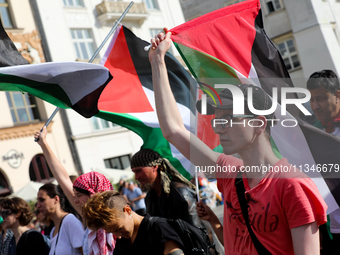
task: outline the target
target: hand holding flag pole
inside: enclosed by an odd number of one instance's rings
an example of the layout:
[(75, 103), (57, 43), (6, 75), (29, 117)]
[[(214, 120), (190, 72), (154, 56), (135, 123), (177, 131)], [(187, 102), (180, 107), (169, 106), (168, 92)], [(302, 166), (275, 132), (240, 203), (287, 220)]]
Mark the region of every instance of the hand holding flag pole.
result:
[[(151, 42), (149, 45), (144, 47), (144, 51), (149, 51), (152, 46)], [(164, 33), (167, 33), (169, 31), (167, 30), (169, 29), (165, 28), (163, 29)], [(155, 47), (152, 48), (155, 49)]]
[[(88, 63), (92, 63), (110, 37), (113, 34), (117, 27), (125, 16), (134, 3), (132, 0), (130, 3), (122, 14), (118, 20), (116, 20), (114, 25), (99, 47), (97, 49), (91, 58)], [(57, 107), (46, 122), (44, 126), (47, 127), (50, 123), (60, 108), (58, 107)], [(36, 143), (39, 139), (40, 138), (35, 138), (34, 140)], [(43, 129), (43, 127), (41, 130), (42, 133)]]

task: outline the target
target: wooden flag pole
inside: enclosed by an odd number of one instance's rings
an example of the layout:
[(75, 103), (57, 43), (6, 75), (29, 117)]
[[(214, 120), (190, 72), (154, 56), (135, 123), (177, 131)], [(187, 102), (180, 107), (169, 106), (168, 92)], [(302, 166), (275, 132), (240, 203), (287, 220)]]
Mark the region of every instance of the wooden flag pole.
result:
[[(97, 49), (91, 58), (88, 62), (88, 63), (92, 63), (99, 53), (100, 51), (103, 47), (110, 37), (114, 32), (119, 24), (120, 24), (122, 20), (126, 15), (134, 3), (132, 0), (130, 3), (122, 14), (118, 20), (116, 20), (114, 25), (99, 47)], [(48, 126), (60, 108), (58, 107), (56, 107), (56, 108), (49, 118), (46, 122), (44, 126)], [(36, 142), (40, 139), (38, 138), (37, 137), (34, 141)], [(41, 133), (43, 129), (42, 127), (41, 131)]]

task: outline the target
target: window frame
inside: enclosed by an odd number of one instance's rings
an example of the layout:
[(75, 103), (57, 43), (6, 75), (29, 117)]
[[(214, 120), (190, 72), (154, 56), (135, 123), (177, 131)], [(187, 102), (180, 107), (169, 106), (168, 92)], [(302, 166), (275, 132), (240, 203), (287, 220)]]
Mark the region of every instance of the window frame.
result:
[[(131, 167), (131, 154), (124, 154), (126, 155), (122, 155), (114, 157), (104, 159), (104, 162), (105, 168), (119, 170), (124, 170), (129, 167)], [(119, 165), (120, 163), (121, 168), (116, 168), (112, 167), (112, 162), (110, 161), (117, 159), (119, 160)], [(128, 157), (130, 165), (124, 168), (122, 158), (124, 157)], [(110, 166), (111, 164), (111, 167), (107, 167), (106, 161), (107, 163), (108, 161)]]
[[(82, 60), (86, 60), (91, 59), (91, 58), (96, 50), (96, 46), (93, 34), (91, 29), (87, 28), (71, 28), (70, 30), (71, 36), (71, 40), (74, 46), (75, 51), (77, 58), (78, 59)], [(83, 43), (84, 43), (87, 55), (88, 58), (85, 58), (81, 45)], [(81, 31), (82, 38), (78, 38), (78, 32), (76, 31)], [(85, 31), (88, 31), (89, 38), (86, 37), (86, 35)], [(89, 47), (89, 42), (92, 46), (92, 51)], [(95, 57), (98, 58), (99, 56)]]
[[(81, 7), (85, 7), (84, 0), (69, 0), (63, 0), (64, 7), (73, 7), (77, 8)], [(73, 4), (75, 3), (78, 1), (79, 1), (82, 3), (78, 5), (79, 4)], [(70, 1), (73, 3), (71, 4), (70, 5)]]
[(143, 2), (144, 2), (147, 9), (150, 10), (159, 11), (160, 9), (159, 5), (158, 0), (143, 0)]
[[(13, 122), (15, 125), (24, 123), (28, 123), (37, 122), (41, 120), (41, 118), (37, 102), (35, 97), (34, 96), (27, 93), (22, 93), (18, 91), (6, 91), (6, 96)], [(20, 121), (20, 117), (17, 111), (22, 109), (25, 109), (28, 119), (27, 121)], [(14, 95), (18, 95), (19, 93), (22, 97), (22, 99), (24, 106), (16, 106), (15, 103)], [(30, 109), (32, 112), (32, 117), (34, 118), (35, 113), (38, 115), (37, 118), (33, 119), (31, 118)], [(31, 99), (28, 97), (30, 97), (35, 101), (33, 102), (30, 101), (28, 105), (27, 99)], [(13, 117), (12, 110), (14, 114), (14, 116)], [(14, 119), (15, 116), (15, 121)], [(26, 97), (27, 94), (27, 98)]]
[[(267, 12), (268, 15), (279, 11), (283, 9), (284, 9), (284, 8), (283, 4), (281, 0), (265, 0), (265, 4)], [(272, 3), (273, 10), (271, 12), (268, 5), (268, 3)], [(275, 5), (275, 1), (278, 1), (280, 5), (280, 8), (277, 8)]]
[(15, 28), (15, 26), (13, 16), (11, 10), (10, 3), (9, 5), (8, 0), (3, 0), (6, 2), (4, 3), (0, 3), (0, 9), (3, 8), (7, 8), (5, 9), (7, 14), (8, 14), (8, 20), (11, 24), (11, 26), (5, 26), (4, 22), (3, 21), (2, 12), (0, 13), (1, 21), (2, 24), (5, 29), (11, 29)]
[[(94, 131), (108, 130), (109, 129), (120, 127), (119, 125), (109, 121), (94, 116), (90, 118), (92, 127)], [(103, 127), (103, 122), (109, 125), (109, 127)], [(95, 124), (97, 124), (98, 128), (96, 128)]]
[[(275, 43), (277, 48), (281, 55), (286, 67), (289, 72), (292, 71), (296, 70), (302, 67), (296, 45), (294, 40), (292, 37), (288, 37)], [(284, 55), (283, 55), (281, 50), (279, 46), (283, 44), (285, 47), (285, 51), (288, 53)], [(291, 52), (288, 43), (290, 41), (293, 43), (294, 51)], [(299, 65), (295, 67), (294, 64), (293, 57), (297, 57), (297, 58)], [(285, 62), (285, 61), (287, 58), (291, 67), (290, 70), (287, 66)]]
[(10, 188), (8, 180), (5, 175), (2, 171), (1, 169), (0, 171), (0, 180), (1, 178), (4, 182), (5, 187), (2, 189), (0, 189), (0, 197), (6, 196), (11, 194), (12, 193)]
[[(54, 181), (54, 177), (51, 171), (43, 154), (36, 154), (32, 159), (29, 166), (29, 176), (31, 181), (45, 183), (49, 183), (53, 181)], [(44, 179), (41, 178), (40, 170), (37, 162), (37, 158), (40, 158), (41, 163), (43, 172), (46, 178)], [(36, 178), (34, 181), (31, 175), (31, 170), (33, 167), (33, 172)]]

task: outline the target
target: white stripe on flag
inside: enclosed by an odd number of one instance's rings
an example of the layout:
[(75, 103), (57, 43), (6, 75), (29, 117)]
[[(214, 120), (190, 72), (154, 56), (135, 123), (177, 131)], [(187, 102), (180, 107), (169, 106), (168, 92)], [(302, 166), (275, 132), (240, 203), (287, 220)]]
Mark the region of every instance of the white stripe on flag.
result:
[[(339, 207), (329, 189), (322, 175), (316, 171), (312, 171), (306, 172), (304, 170), (306, 169), (305, 164), (309, 167), (315, 166), (315, 162), (308, 145), (304, 135), (299, 125), (295, 127), (283, 127), (279, 122), (272, 130), (272, 136), (282, 156), (288, 159), (289, 163), (297, 167), (301, 165), (303, 166), (301, 170), (302, 170), (312, 179), (317, 186), (321, 195), (324, 199), (328, 206), (327, 215)], [(285, 119), (296, 119), (287, 112), (286, 116), (281, 115), (281, 107), (279, 104), (275, 114), (277, 119), (280, 119), (280, 122)]]
[[(74, 62), (51, 62), (47, 63), (24, 65), (9, 67), (1, 67), (1, 74), (11, 75), (34, 81), (50, 84), (57, 84), (64, 90), (72, 104), (73, 105), (81, 99), (95, 90), (106, 82), (109, 77), (108, 69), (105, 67), (100, 65), (88, 63)], [(88, 72), (90, 71), (95, 71), (98, 73)]]

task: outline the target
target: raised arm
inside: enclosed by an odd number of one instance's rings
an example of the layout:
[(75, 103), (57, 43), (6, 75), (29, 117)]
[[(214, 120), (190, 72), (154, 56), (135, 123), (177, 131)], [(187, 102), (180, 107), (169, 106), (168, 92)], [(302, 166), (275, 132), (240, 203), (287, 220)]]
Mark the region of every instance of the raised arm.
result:
[(45, 157), (53, 175), (64, 192), (69, 201), (79, 214), (81, 214), (81, 210), (80, 209), (74, 202), (73, 184), (69, 177), (68, 173), (66, 170), (57, 158), (48, 144), (46, 138), (47, 131), (45, 125), (42, 132), (38, 131), (36, 132), (34, 137), (39, 139), (37, 142), (41, 147), (43, 151)]
[(185, 128), (170, 87), (165, 60), (165, 55), (171, 44), (171, 34), (169, 31), (164, 37), (164, 33), (159, 33), (151, 42), (153, 47), (150, 49), (149, 58), (151, 64), (152, 70), (153, 85), (155, 96), (157, 114), (162, 132), (164, 137), (171, 143), (188, 159), (196, 166), (204, 166), (215, 165), (218, 157), (220, 154), (213, 151), (199, 139)]

